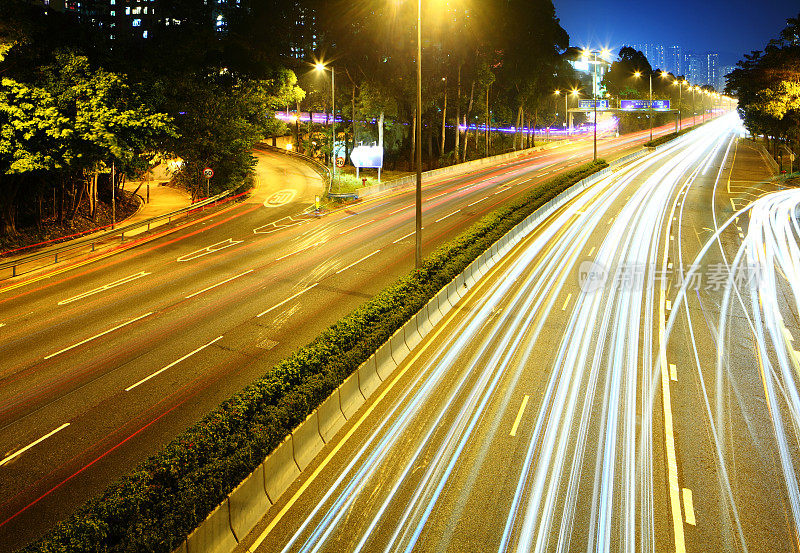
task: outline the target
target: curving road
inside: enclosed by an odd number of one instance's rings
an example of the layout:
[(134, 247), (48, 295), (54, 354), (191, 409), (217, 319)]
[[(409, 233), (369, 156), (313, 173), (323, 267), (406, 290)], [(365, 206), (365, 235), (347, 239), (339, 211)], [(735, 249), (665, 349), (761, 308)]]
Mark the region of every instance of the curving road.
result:
[[(798, 550), (797, 437), (797, 353), (791, 344), (798, 333), (798, 195), (763, 182), (769, 171), (754, 148), (741, 138), (738, 120), (729, 115), (599, 181), (529, 235), (465, 296), (353, 420), (346, 425), (240, 546), (240, 551), (794, 551)], [(717, 266), (726, 261), (738, 265), (749, 259), (758, 279), (743, 279)]]
[[(159, 229), (122, 247), (3, 283), (0, 291), (0, 541), (7, 550), (27, 543), (216, 406), (322, 330), (411, 268), (413, 261), (413, 190), (399, 191), (315, 217), (309, 210), (314, 196), (321, 193), (320, 181), (311, 169), (277, 153), (261, 152), (257, 175), (260, 183), (251, 198), (166, 230)], [(424, 243), (428, 253), (490, 211), (554, 175), (591, 158), (591, 141), (582, 141), (475, 171), (439, 178), (425, 184)], [(613, 159), (639, 147), (647, 132), (600, 141), (600, 155)]]

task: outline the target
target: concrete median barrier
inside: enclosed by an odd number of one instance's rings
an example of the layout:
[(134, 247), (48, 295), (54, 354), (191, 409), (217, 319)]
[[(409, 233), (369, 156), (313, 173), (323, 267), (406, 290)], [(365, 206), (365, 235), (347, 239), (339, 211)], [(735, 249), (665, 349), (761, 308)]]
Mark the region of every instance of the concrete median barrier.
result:
[(365, 399), (359, 387), (359, 373), (355, 372), (345, 379), (339, 387), (340, 408), (346, 419), (351, 419), (365, 401)]
[(300, 474), (300, 469), (294, 461), (292, 439), (292, 435), (289, 435), (267, 458), (263, 464), (265, 479), (265, 487), (268, 497), (273, 504), (280, 496), (292, 483)]
[(458, 302), (460, 298), (455, 281), (455, 280), (449, 282), (445, 289), (446, 291), (446, 299), (452, 307), (455, 307)]
[(319, 431), (319, 425), (318, 412), (315, 410), (292, 432), (292, 439), (294, 459), (300, 469), (303, 470), (307, 467), (318, 453), (322, 450), (324, 443)]
[(418, 319), (417, 321), (417, 313), (413, 318), (406, 323), (403, 328), (405, 343), (410, 353), (419, 343), (422, 339), (417, 327)]
[(263, 463), (252, 473), (229, 495), (230, 525), (237, 540), (241, 541), (265, 514), (271, 505), (264, 486), (264, 468)]
[(227, 553), (231, 551), (237, 546), (237, 542), (231, 530), (228, 499), (225, 499), (188, 537), (186, 541), (186, 553)]
[(421, 340), (429, 333), (432, 328), (432, 326), (429, 320), (428, 309), (428, 305), (425, 305), (415, 316), (417, 323), (417, 331)]
[[(373, 392), (380, 386), (381, 382), (377, 368), (377, 351), (376, 354), (372, 355), (367, 361), (360, 366), (357, 371), (359, 388), (364, 398), (368, 399)], [(388, 348), (388, 344), (384, 344), (378, 351), (385, 347), (383, 355), (391, 361), (391, 356)]]
[(344, 424), (346, 420), (341, 407), (340, 391), (338, 387), (318, 408), (319, 428), (319, 432), (323, 440), (327, 443), (334, 437), (336, 433)]
[(426, 308), (428, 313), (427, 320), (432, 329), (442, 318), (442, 314), (439, 308), (439, 294), (437, 294), (426, 304)]
[[(385, 343), (376, 351), (375, 356), (376, 371), (381, 380), (384, 380), (391, 375), (394, 370), (397, 366), (397, 363), (392, 356), (391, 343), (391, 337), (390, 340)], [(402, 329), (401, 332), (401, 338), (402, 336)]]
[[(396, 365), (399, 365), (407, 357), (410, 352), (410, 348), (407, 345), (405, 339), (404, 325), (393, 334), (390, 339), (389, 342), (391, 349), (391, 355)], [(389, 377), (383, 375), (379, 370), (379, 375), (384, 380)]]
[(452, 306), (448, 299), (447, 287), (444, 287), (437, 295), (439, 312), (442, 318), (446, 316), (452, 308)]
[(466, 284), (466, 280), (467, 270), (460, 273), (454, 280), (456, 293), (458, 294), (459, 298), (463, 298), (468, 291), (468, 287)]

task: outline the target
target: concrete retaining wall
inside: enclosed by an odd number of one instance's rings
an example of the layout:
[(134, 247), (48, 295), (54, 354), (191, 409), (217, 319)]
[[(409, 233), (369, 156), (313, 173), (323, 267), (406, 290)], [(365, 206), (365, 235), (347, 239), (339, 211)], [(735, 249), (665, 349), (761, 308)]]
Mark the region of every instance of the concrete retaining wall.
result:
[(353, 418), (363, 404), (380, 386), (460, 300), (506, 253), (543, 220), (577, 195), (620, 165), (650, 152), (643, 151), (614, 162), (612, 167), (581, 181), (543, 206), (515, 227), (473, 262), (434, 297), (334, 391), (332, 395), (284, 440), (175, 551), (182, 553), (227, 553), (233, 550), (267, 511), (291, 485), (347, 420)]
[[(422, 173), (422, 180), (423, 186), (433, 178), (444, 175), (467, 172), (479, 167), (495, 164), (509, 160), (515, 160), (535, 152), (544, 151), (560, 146), (571, 144), (571, 141), (559, 141), (536, 147), (479, 159), (428, 171)], [(356, 193), (359, 198), (371, 197), (385, 192), (399, 190), (416, 185), (416, 175), (411, 175), (369, 186), (356, 189)]]

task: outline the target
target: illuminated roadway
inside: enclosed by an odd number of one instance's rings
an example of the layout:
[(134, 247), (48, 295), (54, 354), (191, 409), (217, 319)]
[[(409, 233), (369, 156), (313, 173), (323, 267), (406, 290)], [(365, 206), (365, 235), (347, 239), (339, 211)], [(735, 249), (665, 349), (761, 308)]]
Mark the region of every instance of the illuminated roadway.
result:
[[(310, 466), (243, 543), (238, 551), (653, 551), (796, 551), (800, 514), (797, 476), (800, 414), (798, 367), (800, 260), (797, 193), (763, 183), (769, 170), (753, 147), (739, 138), (738, 120), (728, 116), (610, 175), (561, 209), (511, 251), (432, 332)], [(728, 275), (719, 262), (751, 269), (754, 278)], [(588, 268), (604, 278), (580, 281)], [(755, 201), (751, 212), (738, 212)]]
[[(313, 170), (276, 153), (259, 153), (259, 186), (252, 197), (196, 219), (169, 232), (160, 230), (121, 249), (37, 272), (0, 284), (0, 542), (8, 549), (26, 543), (119, 477), (229, 396), (268, 371), (270, 367), (411, 268), (413, 261), (413, 192), (408, 190), (361, 202), (318, 218), (307, 212), (321, 188)], [(437, 178), (425, 187), (424, 245), (426, 254), (489, 212), (554, 175), (591, 158), (591, 140), (585, 139), (569, 146), (461, 174)], [(648, 134), (644, 131), (599, 143), (600, 156), (614, 158), (638, 148)]]

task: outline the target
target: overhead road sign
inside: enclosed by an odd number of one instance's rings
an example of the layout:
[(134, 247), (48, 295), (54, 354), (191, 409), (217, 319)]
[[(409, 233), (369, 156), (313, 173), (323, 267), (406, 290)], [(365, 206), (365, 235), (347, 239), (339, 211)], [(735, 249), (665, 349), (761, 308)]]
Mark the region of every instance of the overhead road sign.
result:
[(597, 101), (597, 109), (601, 110), (609, 108), (609, 101), (605, 99), (594, 100), (590, 99), (581, 99), (579, 102), (579, 109), (584, 110), (589, 110), (594, 109), (594, 102)]
[(647, 100), (630, 100), (622, 99), (619, 107), (624, 111), (648, 110), (650, 109), (662, 111), (670, 110), (670, 100), (653, 100), (651, 105)]

